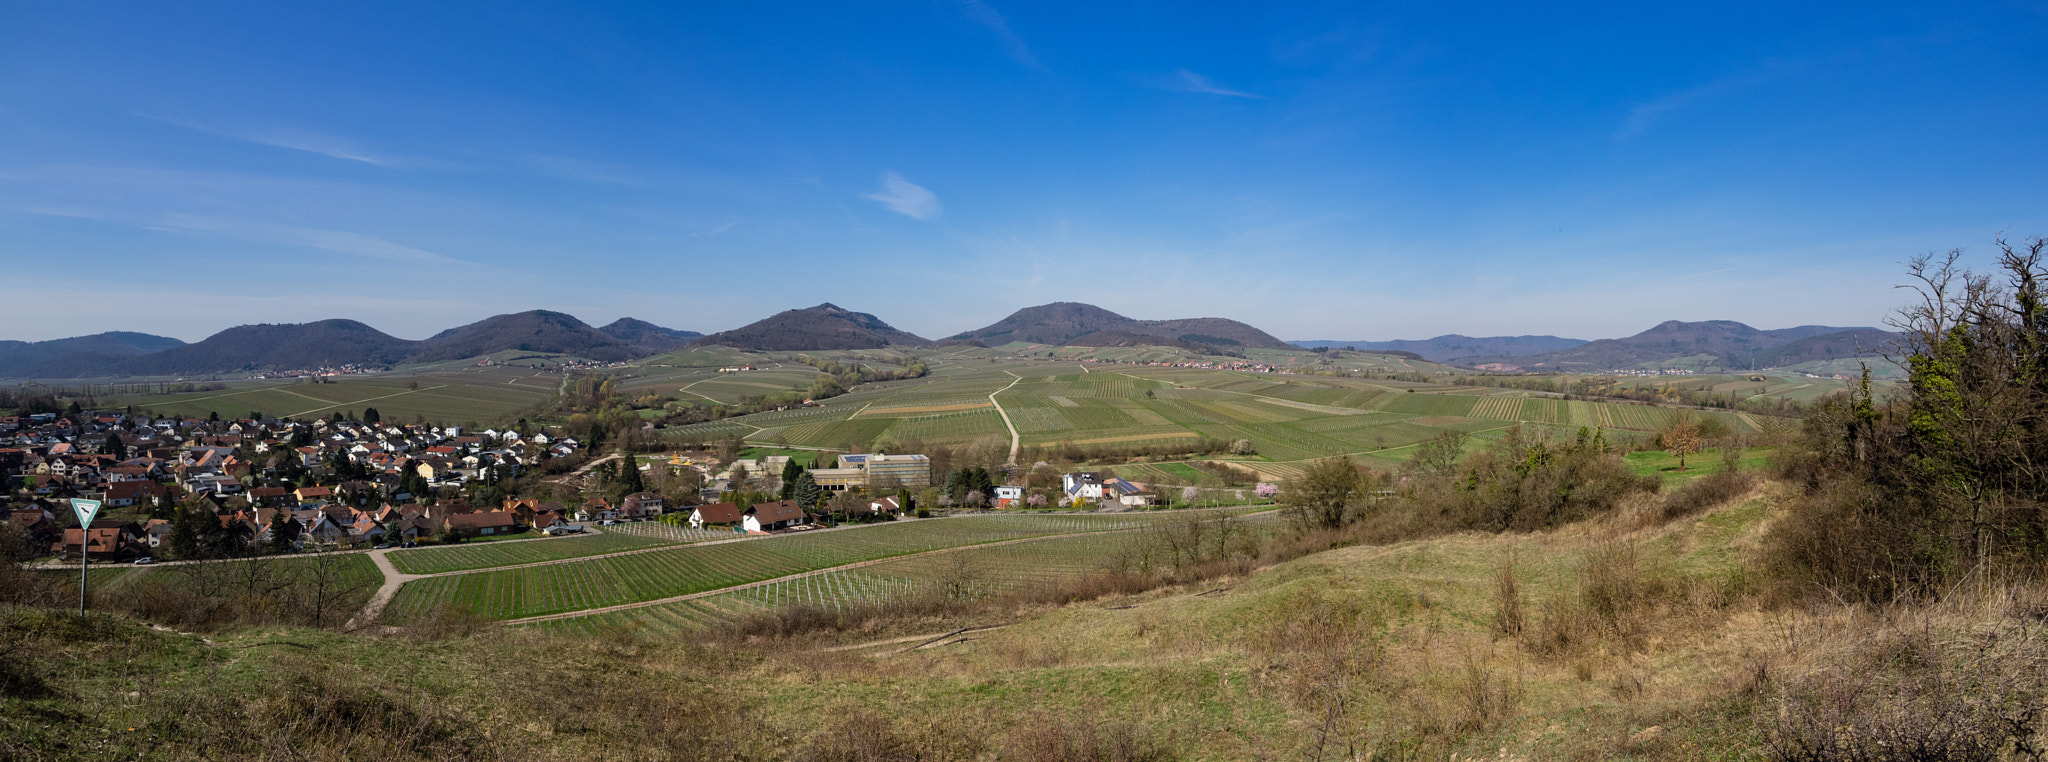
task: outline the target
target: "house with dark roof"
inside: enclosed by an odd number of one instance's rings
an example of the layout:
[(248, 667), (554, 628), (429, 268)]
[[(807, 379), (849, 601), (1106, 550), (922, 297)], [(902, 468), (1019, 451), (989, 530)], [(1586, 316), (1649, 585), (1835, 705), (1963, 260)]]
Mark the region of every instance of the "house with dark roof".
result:
[(1075, 472), (1062, 475), (1062, 486), (1068, 498), (1098, 500), (1102, 498), (1102, 480), (1100, 474), (1096, 472)]
[(700, 529), (713, 528), (740, 528), (746, 517), (735, 503), (711, 503), (697, 506), (692, 511), (689, 521), (692, 528)]
[(774, 530), (783, 529), (803, 523), (806, 517), (804, 512), (793, 500), (780, 501), (755, 504), (743, 513), (742, 529), (749, 533), (766, 533)]
[(1147, 507), (1157, 503), (1157, 494), (1139, 485), (1121, 478), (1109, 478), (1102, 483), (1102, 496), (1105, 501), (1113, 501), (1129, 507)]
[(102, 519), (94, 521), (89, 529), (65, 529), (61, 539), (52, 549), (66, 559), (75, 559), (79, 557), (81, 543), (85, 544), (87, 553), (93, 560), (127, 560), (148, 554), (147, 547), (142, 541), (140, 526), (132, 522)]
[(493, 536), (513, 533), (518, 528), (512, 514), (502, 511), (489, 511), (454, 515), (449, 516), (446, 521), (449, 530), (463, 537)]

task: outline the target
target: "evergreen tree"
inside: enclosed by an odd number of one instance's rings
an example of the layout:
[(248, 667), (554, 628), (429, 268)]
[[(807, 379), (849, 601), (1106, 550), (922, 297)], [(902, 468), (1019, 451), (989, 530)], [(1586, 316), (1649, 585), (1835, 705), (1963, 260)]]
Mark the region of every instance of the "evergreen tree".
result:
[(801, 508), (808, 512), (816, 509), (823, 491), (808, 471), (802, 471), (796, 478), (793, 490), (793, 498)]
[(376, 424), (381, 422), (381, 414), (375, 407), (365, 408), (363, 415), (363, 422), (367, 424)]
[(101, 447), (100, 453), (112, 456), (116, 461), (125, 460), (127, 457), (126, 448), (119, 436), (110, 433)]
[(781, 474), (781, 486), (779, 492), (779, 499), (784, 500), (792, 499), (797, 482), (801, 474), (807, 473), (793, 458), (786, 462)]
[(644, 480), (639, 468), (637, 458), (628, 453), (620, 465), (620, 472), (616, 481), (620, 490), (619, 497), (645, 491)]
[(963, 471), (956, 469), (948, 471), (945, 481), (944, 493), (956, 502), (963, 500), (966, 489)]

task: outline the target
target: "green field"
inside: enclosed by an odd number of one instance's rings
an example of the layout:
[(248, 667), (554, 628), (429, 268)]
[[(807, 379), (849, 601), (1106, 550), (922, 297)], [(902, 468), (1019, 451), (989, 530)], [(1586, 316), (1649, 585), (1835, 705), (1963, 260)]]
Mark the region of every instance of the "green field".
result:
[(96, 404), (107, 409), (133, 408), (168, 416), (204, 418), (215, 412), (225, 418), (240, 418), (257, 411), (275, 417), (316, 418), (347, 410), (360, 414), (364, 408), (375, 407), (387, 421), (493, 425), (512, 421), (524, 410), (550, 400), (566, 376), (523, 367), (458, 365), (403, 369), (376, 375), (337, 377), (333, 383), (315, 384), (282, 380), (227, 381), (228, 389), (182, 394), (104, 397)]
[[(1008, 439), (1010, 430), (989, 400), (1000, 403), (1025, 447), (1070, 445), (1092, 448), (1193, 444), (1201, 440), (1250, 441), (1257, 455), (1238, 459), (1268, 478), (1289, 478), (1308, 460), (1348, 454), (1376, 468), (1396, 468), (1412, 455), (1412, 447), (1449, 429), (1479, 434), (1481, 444), (1518, 424), (1531, 435), (1573, 436), (1579, 428), (1607, 429), (1615, 439), (1647, 436), (1685, 414), (1718, 420), (1736, 433), (1758, 433), (1775, 422), (1766, 416), (1633, 403), (1569, 400), (1539, 392), (1445, 384), (1131, 365), (1075, 364), (1046, 360), (1020, 361), (1000, 352), (977, 350), (934, 358), (929, 378), (865, 386), (823, 405), (678, 428), (673, 435), (688, 440), (738, 435), (755, 444), (854, 450), (910, 441), (945, 444)], [(1840, 382), (1777, 376), (1755, 383), (1744, 377), (1653, 377), (1620, 379), (1626, 385), (1656, 382), (1805, 399), (1840, 389)], [(1170, 469), (1177, 478), (1203, 481)]]
[(608, 526), (603, 533), (524, 541), (422, 548), (394, 551), (388, 555), (394, 567), (407, 574), (435, 574), (454, 571), (535, 563), (672, 545), (678, 542), (658, 537), (613, 533)]
[(1143, 527), (1156, 514), (1071, 515), (1031, 515), (1027, 514), (911, 521), (675, 549), (515, 569), (432, 577), (406, 583), (386, 613), (388, 619), (402, 624), (456, 602), (470, 606), (476, 614), (492, 619), (512, 619), (652, 600), (711, 590), (813, 570), (931, 550), (1050, 535)]
[[(260, 579), (274, 581), (305, 572), (314, 564), (333, 563), (339, 586), (356, 586), (355, 592), (335, 604), (336, 610), (352, 610), (362, 607), (384, 578), (366, 553), (344, 553), (316, 556), (270, 557), (224, 563), (144, 566), (95, 564), (88, 573), (89, 589), (93, 596), (147, 592), (152, 585), (162, 585), (171, 590), (230, 587), (250, 578), (233, 571), (240, 564), (260, 564), (265, 573)], [(74, 569), (44, 572), (66, 580), (75, 588), (78, 573)]]

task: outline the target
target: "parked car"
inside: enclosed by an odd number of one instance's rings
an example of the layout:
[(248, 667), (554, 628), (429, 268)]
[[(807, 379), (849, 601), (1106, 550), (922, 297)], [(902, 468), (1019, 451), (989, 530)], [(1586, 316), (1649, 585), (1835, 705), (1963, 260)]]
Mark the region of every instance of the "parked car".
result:
[(389, 549), (391, 546), (387, 543), (383, 544), (378, 544), (373, 547), (373, 549), (378, 550)]
[(600, 525), (605, 526), (609, 526), (616, 525), (618, 522), (615, 520), (604, 520), (600, 522)]
[(144, 557), (138, 558), (133, 561), (133, 565), (148, 565), (156, 563), (152, 557), (146, 556)]

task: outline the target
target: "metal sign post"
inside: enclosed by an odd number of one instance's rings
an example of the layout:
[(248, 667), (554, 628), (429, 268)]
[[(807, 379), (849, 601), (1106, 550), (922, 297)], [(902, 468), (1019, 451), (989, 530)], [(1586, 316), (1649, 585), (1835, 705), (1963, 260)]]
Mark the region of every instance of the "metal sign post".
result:
[(100, 501), (79, 499), (73, 498), (71, 503), (81, 527), (81, 564), (79, 610), (81, 616), (86, 610), (87, 578), (89, 562), (90, 528), (93, 520), (102, 505)]

